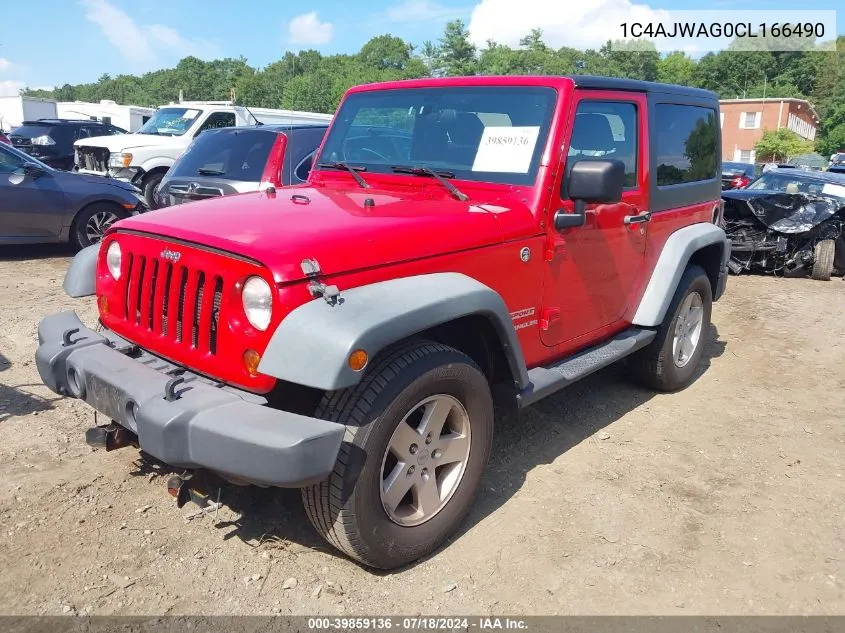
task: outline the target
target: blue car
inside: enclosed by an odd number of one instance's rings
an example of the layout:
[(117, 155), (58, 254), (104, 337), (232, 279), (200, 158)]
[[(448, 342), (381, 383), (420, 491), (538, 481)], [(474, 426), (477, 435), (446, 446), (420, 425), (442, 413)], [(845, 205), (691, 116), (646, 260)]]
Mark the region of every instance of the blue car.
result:
[(100, 241), (106, 229), (120, 219), (146, 211), (147, 207), (139, 190), (132, 185), (113, 179), (57, 170), (6, 144), (0, 144), (0, 244), (15, 244), (68, 242), (80, 249)]

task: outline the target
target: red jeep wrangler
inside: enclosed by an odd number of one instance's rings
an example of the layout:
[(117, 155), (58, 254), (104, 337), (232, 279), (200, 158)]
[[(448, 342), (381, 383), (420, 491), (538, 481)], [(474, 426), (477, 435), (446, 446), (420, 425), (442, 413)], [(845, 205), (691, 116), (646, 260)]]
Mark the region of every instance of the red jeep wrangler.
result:
[(77, 254), (66, 275), (65, 290), (72, 296), (97, 295), (101, 328), (89, 330), (72, 311), (48, 316), (40, 322), (37, 365), (43, 381), (57, 393), (83, 399), (113, 423), (89, 430), (88, 442), (111, 449), (130, 444), (187, 473), (170, 486), (182, 501), (203, 472), (235, 483), (300, 488), (312, 524), (330, 543), (366, 565), (392, 569), (435, 550), (466, 515), (491, 452), (494, 392), (522, 408), (624, 357), (634, 379), (654, 389), (673, 391), (692, 381), (707, 339), (712, 304), (725, 290), (729, 243), (721, 227), (719, 105), (715, 93), (683, 87), (597, 77), (467, 77), (366, 85), (350, 89), (339, 108), (305, 185), (164, 209), (116, 223), (100, 244)]

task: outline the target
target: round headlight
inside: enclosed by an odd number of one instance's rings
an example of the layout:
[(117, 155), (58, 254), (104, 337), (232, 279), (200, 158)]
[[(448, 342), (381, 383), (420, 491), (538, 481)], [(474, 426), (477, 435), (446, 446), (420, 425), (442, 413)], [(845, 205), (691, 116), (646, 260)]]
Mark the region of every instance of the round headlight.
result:
[(262, 331), (266, 330), (270, 323), (272, 311), (272, 292), (268, 283), (262, 278), (253, 275), (245, 282), (242, 293), (242, 299), (244, 311), (249, 322), (256, 328)]
[(107, 254), (106, 258), (107, 262), (107, 266), (110, 273), (115, 280), (119, 280), (121, 273), (121, 264), (122, 256), (119, 244), (116, 241), (112, 241), (107, 250)]

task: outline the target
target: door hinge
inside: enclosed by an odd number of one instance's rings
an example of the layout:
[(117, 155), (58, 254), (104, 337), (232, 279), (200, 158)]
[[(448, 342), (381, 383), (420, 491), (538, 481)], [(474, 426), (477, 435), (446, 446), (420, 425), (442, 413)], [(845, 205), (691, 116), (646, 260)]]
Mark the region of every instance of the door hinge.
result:
[(548, 331), (553, 323), (560, 320), (560, 308), (549, 308), (542, 311), (540, 322), (540, 329), (543, 331)]

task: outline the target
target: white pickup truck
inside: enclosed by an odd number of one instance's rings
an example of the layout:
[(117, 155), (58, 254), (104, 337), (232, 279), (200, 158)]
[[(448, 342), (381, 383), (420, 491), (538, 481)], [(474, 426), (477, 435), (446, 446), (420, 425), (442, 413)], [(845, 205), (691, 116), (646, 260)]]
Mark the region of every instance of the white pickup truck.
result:
[(182, 102), (161, 107), (136, 133), (85, 138), (75, 142), (75, 165), (78, 172), (112, 177), (129, 182), (141, 189), (149, 207), (156, 208), (155, 193), (163, 177), (179, 156), (201, 132), (209, 129), (261, 123), (286, 124), (299, 124), (330, 121), (333, 115), (316, 113), (258, 108), (246, 108), (224, 103), (202, 102)]

